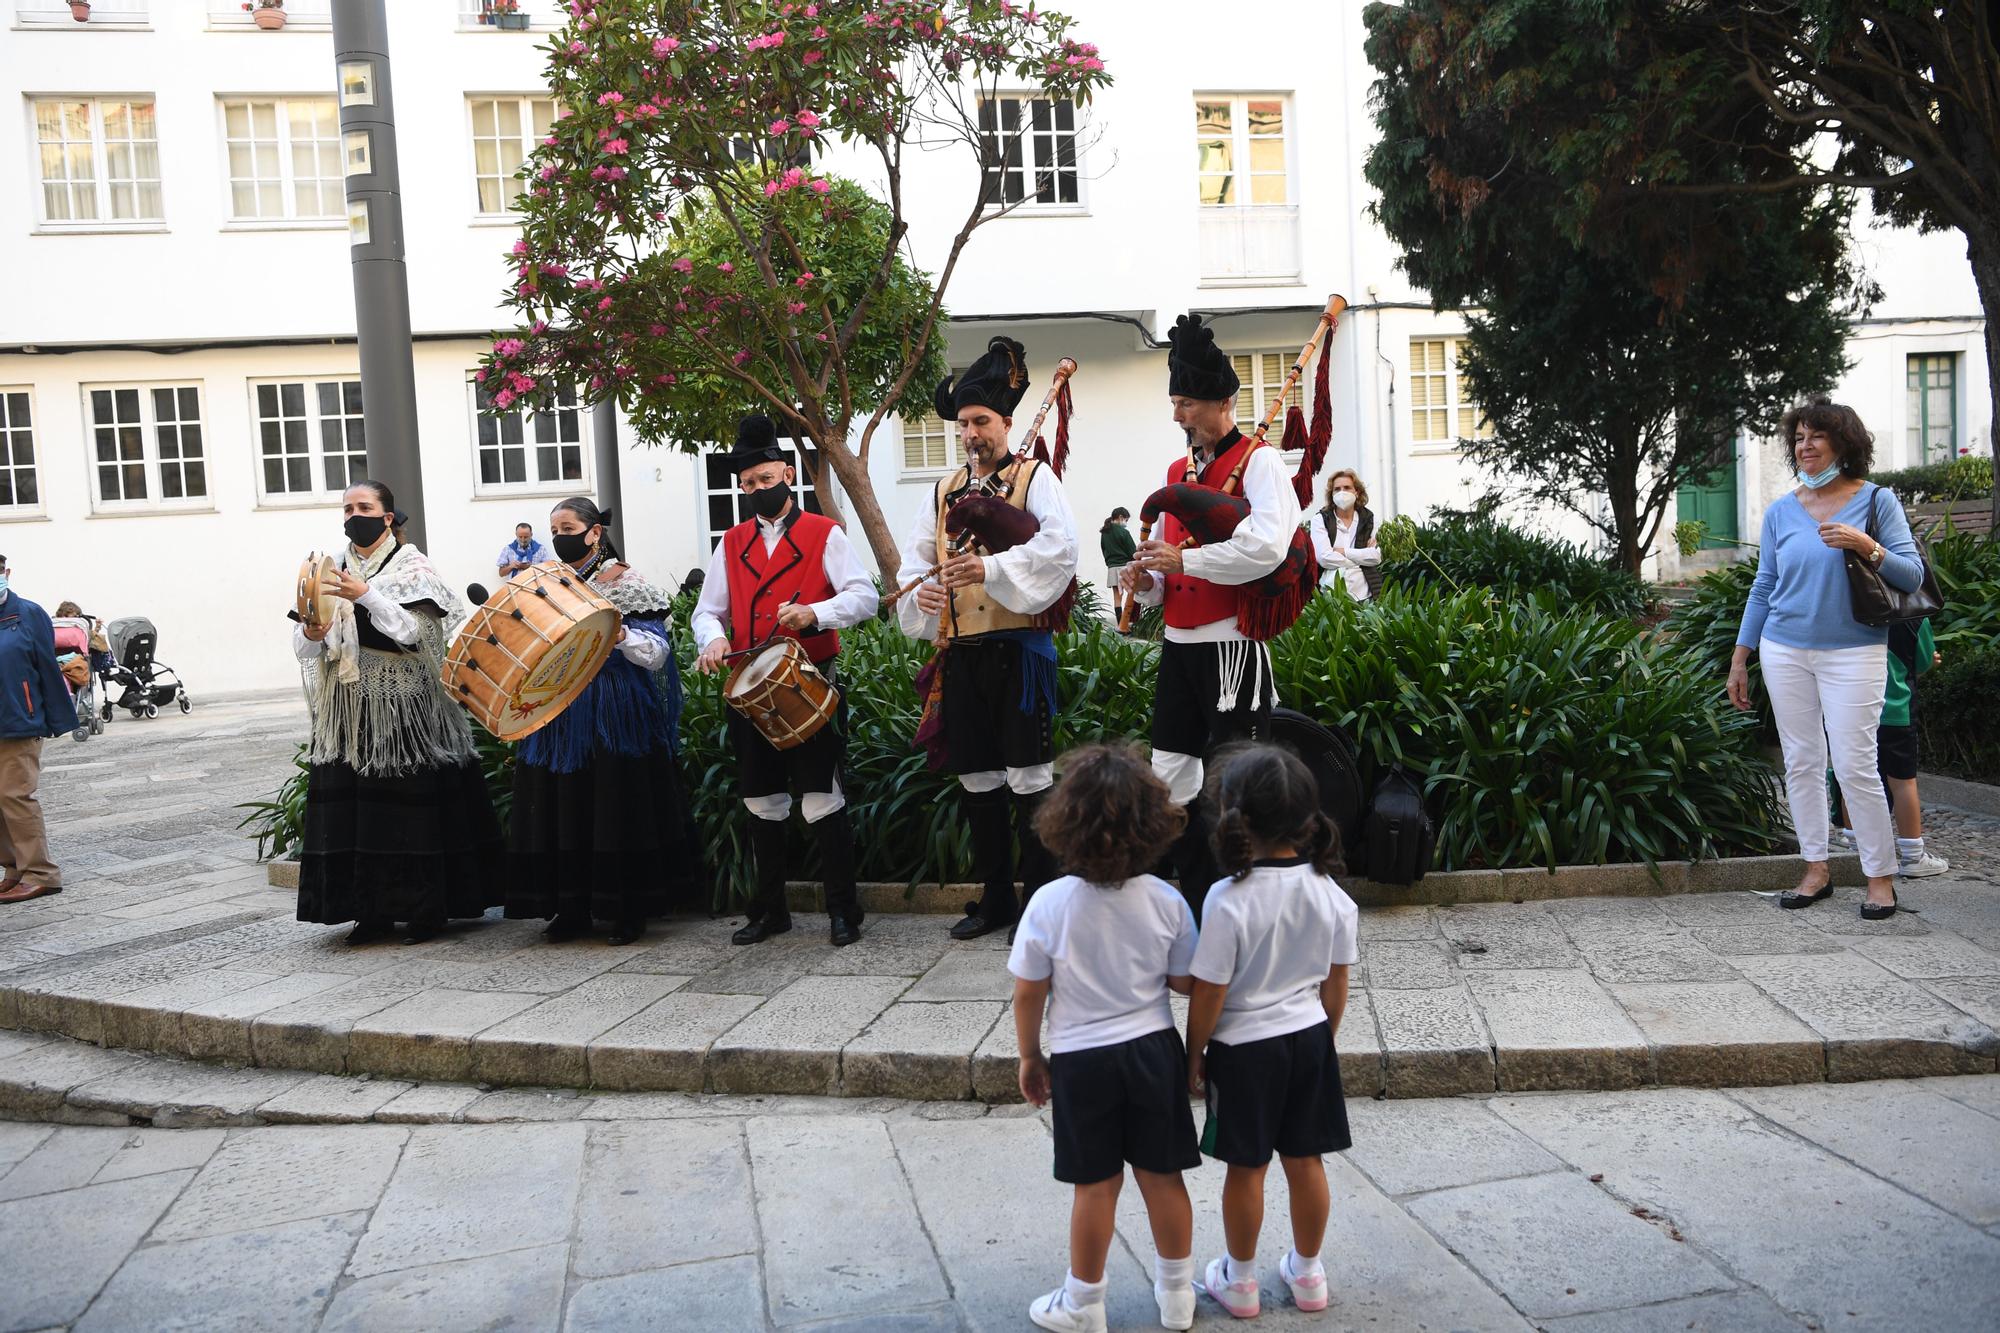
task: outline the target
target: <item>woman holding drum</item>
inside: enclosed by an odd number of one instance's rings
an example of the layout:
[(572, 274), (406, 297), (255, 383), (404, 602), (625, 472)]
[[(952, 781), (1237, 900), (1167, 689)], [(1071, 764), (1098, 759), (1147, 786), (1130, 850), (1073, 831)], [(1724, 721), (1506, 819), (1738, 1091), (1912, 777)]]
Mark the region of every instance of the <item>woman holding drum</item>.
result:
[(449, 628), (464, 616), (461, 605), (424, 556), (397, 536), (394, 496), (380, 483), (361, 480), (343, 494), (347, 549), (336, 558), (312, 557), (301, 579), (292, 641), (304, 671), (312, 717), (297, 919), (330, 924), (356, 921), (346, 940), (357, 945), (385, 936), (399, 920), (408, 923), (407, 944), (430, 938), (449, 917), (477, 917), (497, 902), (502, 836), (486, 791), (467, 718), (438, 679)]
[[(676, 768), (676, 734), (681, 702), (680, 679), (669, 641), (670, 596), (621, 562), (605, 528), (611, 516), (586, 497), (562, 500), (551, 514), (552, 545), (558, 558), (622, 616), (614, 646), (585, 686), (553, 718), (524, 737), (517, 752), (509, 848), (515, 856), (505, 902), (507, 917), (549, 917), (544, 934), (554, 942), (590, 932), (594, 920), (609, 923), (611, 945), (629, 944), (643, 936), (648, 918), (700, 900), (704, 884), (689, 804)], [(541, 565), (516, 576), (497, 601), (547, 575), (567, 587), (560, 570)]]

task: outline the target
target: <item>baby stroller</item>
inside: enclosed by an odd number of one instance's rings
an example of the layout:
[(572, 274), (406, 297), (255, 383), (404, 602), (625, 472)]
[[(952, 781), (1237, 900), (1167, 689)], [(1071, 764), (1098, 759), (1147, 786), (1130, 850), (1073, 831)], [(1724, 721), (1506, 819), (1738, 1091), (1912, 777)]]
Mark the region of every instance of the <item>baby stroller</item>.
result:
[(91, 668), (91, 622), (85, 617), (54, 617), (52, 623), (58, 664), (70, 686), (78, 724), (72, 733), (73, 739), (80, 743), (103, 731), (104, 720), (98, 713), (95, 674)]
[[(182, 713), (191, 713), (192, 701), (172, 668), (154, 658), (158, 632), (151, 621), (143, 617), (130, 617), (112, 621), (107, 628), (114, 663), (105, 674), (106, 695), (98, 710), (103, 720), (109, 721), (115, 708), (128, 710), (134, 718), (156, 717), (160, 708), (177, 703)], [(109, 696), (112, 689), (121, 691), (115, 700)]]

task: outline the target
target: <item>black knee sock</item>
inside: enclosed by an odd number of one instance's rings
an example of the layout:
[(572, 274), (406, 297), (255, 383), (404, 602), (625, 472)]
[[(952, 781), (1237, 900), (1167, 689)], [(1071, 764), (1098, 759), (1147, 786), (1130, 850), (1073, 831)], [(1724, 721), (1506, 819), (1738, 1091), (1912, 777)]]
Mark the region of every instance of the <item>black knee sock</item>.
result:
[(1198, 798), (1187, 805), (1187, 825), (1174, 844), (1172, 857), (1181, 892), (1188, 902), (1198, 924), (1206, 894), (1219, 873), (1208, 840), (1209, 829), (1204, 801)]
[(782, 918), (789, 915), (785, 895), (787, 873), (786, 856), (786, 822), (752, 817), (750, 821), (756, 883), (755, 895), (749, 907), (751, 920), (769, 917)]
[(845, 806), (812, 825), (820, 854), (823, 890), (826, 909), (830, 915), (839, 914), (854, 922), (860, 918), (854, 866), (854, 849), (851, 819)]
[(1009, 820), (1008, 791), (1004, 787), (986, 792), (961, 791), (962, 808), (972, 836), (975, 871), (982, 884), (982, 896), (971, 912), (992, 921), (1008, 921), (1013, 919), (1016, 909), (1013, 872), (1013, 835)]
[(1046, 790), (1028, 795), (1014, 795), (1013, 802), (1015, 828), (1020, 850), (1019, 858), (1022, 890), (1022, 911), (1038, 888), (1058, 877), (1062, 872), (1036, 830), (1035, 817), (1047, 794)]

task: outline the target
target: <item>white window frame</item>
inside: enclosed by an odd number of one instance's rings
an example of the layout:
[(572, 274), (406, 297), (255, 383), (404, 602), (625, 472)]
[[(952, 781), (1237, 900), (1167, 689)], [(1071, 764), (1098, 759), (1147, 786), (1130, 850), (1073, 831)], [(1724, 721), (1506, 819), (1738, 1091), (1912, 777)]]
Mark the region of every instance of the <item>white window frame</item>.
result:
[[(330, 0), (286, 0), (285, 9), (287, 21), (277, 32), (328, 32), (332, 26)], [(207, 25), (211, 31), (233, 31), (266, 32), (256, 26), (253, 12), (245, 7), (244, 0), (209, 0), (207, 8)]]
[[(1461, 439), (1492, 436), (1493, 428), (1465, 389), (1460, 363), (1463, 335), (1447, 334), (1412, 334), (1410, 338), (1406, 366), (1406, 394), (1402, 410), (1407, 413), (1411, 450), (1416, 453), (1450, 453), (1459, 451)], [(1419, 411), (1432, 412), (1445, 411), (1447, 428), (1453, 433), (1445, 437), (1418, 434), (1414, 414)], [(1428, 353), (1423, 367), (1418, 365), (1417, 346), (1441, 342), (1444, 346), (1442, 370), (1428, 370)], [(1476, 414), (1472, 431), (1460, 431), (1461, 414), (1468, 411)], [(1441, 403), (1431, 401), (1430, 393), (1441, 382), (1446, 400)], [(1426, 382), (1425, 403), (1417, 402), (1417, 384), (1420, 378)]]
[(18, 30), (55, 30), (76, 32), (150, 30), (152, 26), (149, 0), (95, 0), (89, 20), (81, 24), (74, 22), (67, 0), (14, 0), (14, 28)]
[[(698, 520), (704, 539), (703, 549), (711, 558), (727, 529), (752, 516), (735, 474), (725, 474), (722, 486), (712, 485), (709, 478), (711, 464), (718, 464), (725, 455), (713, 452), (696, 455), (693, 460), (698, 501)], [(817, 491), (812, 482), (810, 471), (789, 437), (780, 434), (777, 442), (795, 471), (794, 501), (803, 508), (817, 512)], [(730, 498), (734, 522), (720, 529), (712, 527), (711, 500), (722, 497)]]
[(558, 4), (551, 8), (541, 0), (520, 0), (519, 11), (528, 15), (529, 23), (525, 29), (504, 29), (496, 25), (481, 21), (482, 5), (480, 0), (458, 0), (457, 31), (464, 33), (547, 32), (561, 28), (569, 17), (565, 6)]
[[(220, 153), (223, 224), (225, 230), (343, 230), (347, 222), (347, 203), (344, 184), (346, 151), (338, 119), (338, 101), (332, 93), (321, 95), (277, 94), (224, 94), (216, 97), (216, 123)], [(277, 127), (278, 176), (283, 212), (272, 216), (243, 216), (236, 213), (234, 189), (237, 182), (230, 159), (230, 149), (237, 141), (255, 145), (259, 139), (234, 140), (229, 133), (228, 116), (231, 106), (252, 107), (272, 103)], [(332, 211), (321, 214), (301, 214), (296, 211), (296, 186), (299, 178), (294, 157), (294, 136), (291, 129), (291, 108), (294, 104), (324, 102), (333, 105), (336, 120), (330, 137), (313, 141), (333, 146), (343, 173), (334, 179), (341, 184)], [(316, 165), (313, 180), (328, 180), (317, 174)]]
[[(118, 93), (114, 92), (68, 93), (42, 92), (27, 95), (26, 128), (37, 232), (67, 234), (105, 232), (166, 232), (164, 162), (156, 182), (161, 196), (159, 217), (119, 219), (111, 216), (111, 182), (109, 178), (103, 113), (106, 102), (149, 106), (153, 113), (155, 158), (159, 158), (161, 142), (159, 108), (154, 93)], [(48, 215), (45, 178), (41, 166), (41, 141), (36, 109), (44, 102), (83, 102), (89, 105), (92, 160), (91, 188), (98, 216), (86, 219), (51, 219)], [(134, 186), (136, 208), (138, 183), (142, 178), (126, 178)]]
[[(1297, 137), (1291, 132), (1297, 120), (1293, 94), (1287, 91), (1241, 92), (1194, 92), (1194, 103), (1227, 102), (1230, 108), (1231, 175), (1238, 196), (1227, 203), (1208, 203), (1201, 198), (1201, 181), (1202, 173), (1198, 156), (1196, 166), (1197, 206), (1202, 209), (1256, 207), (1266, 208), (1295, 207), (1298, 200), (1291, 184), (1297, 175)], [(1272, 172), (1252, 166), (1252, 140), (1267, 141), (1273, 136), (1250, 134), (1249, 103), (1278, 101), (1284, 128), (1278, 137), (1284, 151), (1281, 177), (1285, 186), (1284, 200), (1259, 202), (1244, 196), (1244, 184), (1256, 176), (1270, 176)], [(1204, 139), (1197, 120), (1195, 139), (1197, 147)]]
[[(956, 423), (936, 415), (932, 404), (925, 398), (922, 408), (922, 415), (913, 423), (911, 419), (899, 414), (896, 418), (899, 435), (899, 479), (929, 483), (950, 474), (964, 461), (957, 446)], [(933, 428), (943, 432), (944, 462), (941, 466), (912, 466), (908, 460), (907, 447), (910, 428), (914, 423), (927, 440)], [(951, 367), (948, 372), (955, 382), (964, 372), (964, 367)]]
[[(146, 380), (86, 383), (79, 386), (85, 437), (82, 453), (92, 512), (99, 515), (180, 512), (213, 512), (215, 505), (214, 487), (216, 459), (210, 447), (203, 382), (196, 380)], [(91, 396), (98, 392), (117, 393), (126, 389), (137, 392), (142, 455), (138, 463), (145, 468), (146, 498), (105, 500), (100, 488), (98, 447), (97, 432), (99, 428)], [(153, 394), (159, 390), (195, 392), (198, 415), (193, 422), (201, 431), (201, 458), (205, 494), (194, 497), (163, 498), (160, 424), (154, 411)], [(187, 424), (177, 418), (173, 425)]]
[[(322, 373), (260, 377), (246, 382), (251, 437), (250, 454), (254, 475), (253, 482), (260, 507), (318, 507), (334, 503), (347, 487), (329, 484), (324, 433), (327, 422), (338, 422), (345, 447), (347, 421), (361, 419), (360, 413), (345, 411), (345, 385), (360, 386), (359, 372), (347, 370)], [(279, 394), (280, 421), (301, 420), (306, 428), (306, 452), (310, 485), (303, 491), (269, 491), (265, 477), (264, 416), (260, 399), (264, 388), (272, 388)], [(297, 419), (283, 415), (282, 393), (285, 385), (301, 385), (305, 398), (303, 416)], [(327, 383), (340, 386), (340, 411), (330, 417), (321, 412), (317, 390)], [(366, 476), (365, 457), (362, 471), (350, 471), (347, 485)], [(341, 457), (351, 458), (351, 452), (343, 446)]]
[[(1283, 381), (1297, 355), (1297, 351), (1272, 348), (1226, 350), (1240, 381), (1236, 404), (1236, 426), (1246, 436), (1250, 435), (1268, 409), (1275, 390)], [(1309, 366), (1285, 396), (1286, 409), (1273, 421), (1267, 440), (1274, 448), (1280, 444), (1288, 408), (1296, 403), (1310, 420), (1312, 406), (1309, 383), (1313, 374)], [(1302, 456), (1301, 450), (1282, 451), (1288, 463), (1295, 465)]]
[[(550, 495), (560, 497), (591, 493), (594, 488), (594, 443), (591, 436), (591, 409), (574, 387), (575, 407), (560, 407), (556, 413), (523, 414), (516, 406), (502, 415), (520, 419), (524, 468), (532, 475), (520, 482), (487, 482), (483, 480), (481, 427), (483, 420), (493, 421), (499, 451), (511, 448), (502, 437), (501, 417), (485, 418), (480, 409), (485, 386), (467, 376), (467, 389), (474, 498)], [(574, 413), (577, 423), (576, 447), (579, 451), (579, 475), (573, 478), (556, 477), (545, 481), (539, 477), (537, 450), (552, 444), (559, 450), (570, 445), (560, 437), (562, 415)], [(556, 422), (557, 440), (543, 442), (535, 438), (535, 417), (548, 416)]]
[[(498, 134), (497, 104), (511, 101), (518, 104), (524, 128), (521, 143), (524, 163), (531, 158), (545, 132), (537, 132), (534, 123), (534, 107), (537, 102), (551, 105), (551, 125), (565, 115), (561, 103), (546, 93), (500, 92), (468, 92), (464, 99), (465, 143), (467, 147), (469, 174), (472, 187), (472, 217), (476, 225), (514, 225), (519, 221), (512, 200), (529, 187), (511, 174), (485, 178), (479, 170), (477, 129), (474, 109), (477, 104), (491, 102), (496, 104), (495, 143), (506, 141)], [(496, 179), (504, 190), (511, 184), (519, 187), (499, 212), (485, 211), (480, 196), (480, 184), (483, 179)]]
[[(1075, 177), (1075, 200), (1041, 202), (1030, 196), (1010, 205), (1003, 198), (987, 203), (984, 211), (990, 215), (1004, 212), (1006, 216), (1088, 216), (1089, 210), (1081, 140), (1083, 111), (1065, 99), (1044, 97), (1028, 90), (999, 90), (990, 99), (982, 96), (974, 115), (983, 115), (986, 106), (996, 103), (1012, 102), (1023, 106), (1023, 114), (1032, 117), (1031, 104), (1044, 101), (1051, 104), (1051, 130), (1018, 132), (1023, 161), (1019, 168), (1003, 167), (1003, 174), (1018, 173), (1024, 177), (1024, 189), (1034, 185), (1042, 173), (1067, 171)], [(1053, 155), (1058, 141), (1065, 132), (1054, 129), (1055, 105), (1068, 106), (1073, 126), (1067, 133), (1071, 143), (1072, 162), (1066, 169), (1057, 162), (1044, 162), (1039, 154), (1044, 143)], [(1001, 118), (996, 110), (996, 127)], [(996, 128), (996, 136), (1004, 133)]]
[[(32, 473), (36, 497), (33, 502), (24, 504), (17, 500), (0, 504), (0, 522), (17, 519), (38, 518), (45, 515), (45, 497), (43, 484), (43, 457), (36, 438), (40, 415), (34, 401), (34, 391), (31, 385), (0, 385), (0, 472), (9, 473), (9, 495), (18, 495), (18, 486), (13, 484), (22, 472)], [(13, 463), (13, 436), (26, 435), (31, 458), (25, 466)], [(22, 398), (27, 408), (26, 424), (16, 422), (12, 398)]]

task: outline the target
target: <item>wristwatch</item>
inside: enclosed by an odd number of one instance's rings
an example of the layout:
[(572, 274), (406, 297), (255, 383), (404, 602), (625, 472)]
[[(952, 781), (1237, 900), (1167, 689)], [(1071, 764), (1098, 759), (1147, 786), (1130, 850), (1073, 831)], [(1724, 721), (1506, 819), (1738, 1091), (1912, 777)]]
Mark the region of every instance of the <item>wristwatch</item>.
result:
[(1885, 548), (1878, 542), (1867, 558), (1873, 564), (1879, 566), (1885, 554)]

